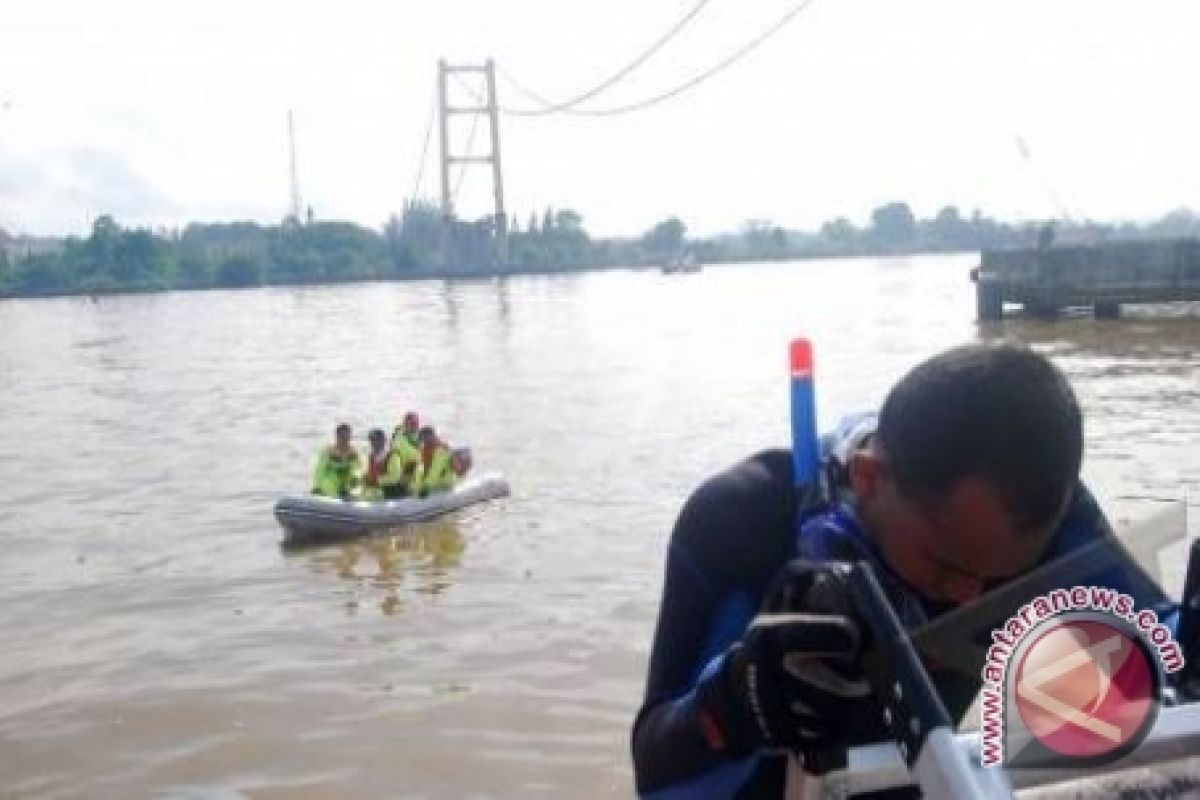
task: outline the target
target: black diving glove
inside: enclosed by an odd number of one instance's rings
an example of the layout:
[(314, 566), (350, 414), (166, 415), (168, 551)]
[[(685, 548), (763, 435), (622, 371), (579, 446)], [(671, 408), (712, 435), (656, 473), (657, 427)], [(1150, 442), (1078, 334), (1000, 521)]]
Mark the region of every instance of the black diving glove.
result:
[(870, 703), (871, 687), (853, 663), (860, 650), (860, 634), (848, 611), (850, 601), (845, 589), (844, 571), (836, 566), (796, 560), (786, 566), (764, 600), (762, 611), (740, 641), (727, 652), (719, 673), (702, 685), (699, 697), (705, 732), (715, 731), (708, 741), (735, 756), (763, 748), (810, 752), (824, 750), (848, 738), (850, 721), (861, 717), (850, 708)]

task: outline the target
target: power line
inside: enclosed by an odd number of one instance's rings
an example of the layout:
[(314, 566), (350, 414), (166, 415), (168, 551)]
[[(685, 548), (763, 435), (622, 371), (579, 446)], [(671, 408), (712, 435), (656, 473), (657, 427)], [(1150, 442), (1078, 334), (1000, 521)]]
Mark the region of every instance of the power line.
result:
[(622, 80), (646, 62), (678, 34), (709, 4), (712, 0), (700, 0), (684, 16), (631, 62), (595, 86), (567, 100), (556, 103), (527, 88), (506, 71), (501, 69), (501, 73), (512, 86), (542, 107), (538, 109), (503, 109), (506, 113), (525, 116), (536, 116), (567, 111), (607, 90)]
[[(740, 61), (780, 31), (801, 13), (812, 5), (815, 0), (804, 0), (757, 36), (708, 69), (669, 90), (633, 103), (604, 109), (594, 109), (590, 110), (569, 108), (562, 109), (562, 113), (583, 116), (614, 116), (643, 110), (676, 97), (704, 83), (726, 69)], [(502, 107), (501, 110), (508, 114), (524, 116), (529, 115), (529, 111)], [(511, 78), (505, 73), (501, 73), (512, 83)], [(526, 93), (523, 88), (514, 84), (516, 88)]]
[(437, 88), (435, 84), (422, 147), (413, 189), (410, 199), (413, 203), (418, 199), (426, 162), (433, 124), (437, 106), (438, 98)]

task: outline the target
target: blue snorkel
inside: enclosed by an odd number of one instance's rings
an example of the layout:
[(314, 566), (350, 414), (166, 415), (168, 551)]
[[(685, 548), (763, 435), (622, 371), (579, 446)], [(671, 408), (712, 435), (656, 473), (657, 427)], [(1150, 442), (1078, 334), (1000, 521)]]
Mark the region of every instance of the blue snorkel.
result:
[(819, 483), (821, 459), (820, 445), (817, 429), (812, 348), (810, 341), (804, 338), (792, 340), (790, 347), (790, 378), (792, 445), (794, 486), (813, 486)]

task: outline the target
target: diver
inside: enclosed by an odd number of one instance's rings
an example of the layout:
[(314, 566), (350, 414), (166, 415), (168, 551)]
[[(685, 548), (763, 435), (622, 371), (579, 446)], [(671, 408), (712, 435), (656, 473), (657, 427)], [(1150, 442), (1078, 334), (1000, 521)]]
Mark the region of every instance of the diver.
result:
[[(1097, 540), (1123, 553), (1099, 507), (1078, 478), (1084, 449), (1081, 407), (1065, 377), (1047, 359), (1023, 347), (970, 345), (949, 350), (917, 365), (890, 390), (880, 412), (845, 424), (823, 444), (828, 478), (819, 486), (794, 486), (791, 452), (783, 449), (761, 452), (705, 481), (682, 506), (667, 549), (664, 587), (649, 663), (643, 704), (632, 725), (632, 751), (637, 791), (644, 797), (733, 798), (784, 796), (790, 757), (813, 775), (838, 766), (836, 754), (854, 745), (890, 738), (862, 666), (861, 633), (839, 563), (865, 561), (872, 566), (902, 624), (911, 630), (999, 585)], [(979, 675), (939, 671), (929, 671), (952, 717), (961, 718), (979, 690)], [(1148, 605), (1129, 568), (1118, 563), (1092, 581), (1131, 595), (1140, 606)], [(750, 628), (759, 612), (795, 612), (782, 624)]]

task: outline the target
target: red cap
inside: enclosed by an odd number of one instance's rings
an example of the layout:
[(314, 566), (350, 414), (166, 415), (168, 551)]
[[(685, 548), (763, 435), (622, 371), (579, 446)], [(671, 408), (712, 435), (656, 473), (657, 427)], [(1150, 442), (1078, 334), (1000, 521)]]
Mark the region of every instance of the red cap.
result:
[(811, 377), (813, 370), (812, 344), (807, 338), (797, 338), (790, 343), (790, 369), (792, 377)]

